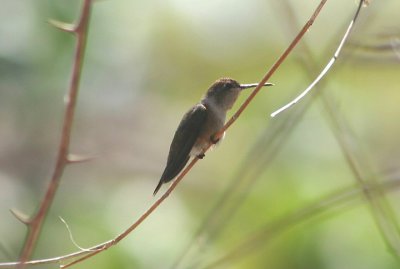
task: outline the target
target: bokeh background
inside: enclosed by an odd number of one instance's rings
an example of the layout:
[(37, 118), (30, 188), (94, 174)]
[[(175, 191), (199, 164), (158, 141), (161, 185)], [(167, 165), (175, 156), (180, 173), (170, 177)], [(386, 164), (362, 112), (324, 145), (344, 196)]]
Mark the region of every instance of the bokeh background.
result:
[[(342, 54), (319, 88), (297, 105), (276, 118), (270, 118), (270, 114), (305, 89), (332, 56), (357, 6), (357, 1), (329, 1), (302, 42), (270, 80), (277, 85), (261, 91), (235, 124), (229, 129), (224, 141), (193, 168), (170, 197), (136, 230), (126, 239), (107, 251), (75, 266), (82, 268), (203, 268), (224, 256), (224, 262), (208, 268), (242, 268), (387, 269), (399, 267), (400, 237), (396, 219), (400, 216), (399, 194), (400, 128), (400, 41), (399, 0), (373, 1), (363, 11)], [(53, 205), (45, 223), (34, 258), (49, 258), (77, 251), (59, 217), (65, 218), (79, 246), (88, 247), (115, 237), (137, 219), (155, 200), (152, 194), (165, 164), (170, 142), (182, 116), (190, 106), (199, 100), (210, 84), (220, 77), (232, 77), (243, 83), (258, 82), (301, 28), (320, 1), (287, 1), (273, 0), (225, 1), (172, 0), (154, 1), (103, 0), (94, 2), (85, 61), (72, 137), (71, 153), (98, 156), (90, 162), (67, 167)], [(33, 1), (1, 0), (0, 17), (0, 262), (17, 260), (27, 229), (10, 214), (9, 209), (15, 208), (28, 214), (34, 212), (42, 198), (54, 165), (64, 109), (63, 97), (67, 90), (72, 66), (74, 38), (47, 24), (49, 19), (72, 22), (78, 17), (81, 0)], [(375, 184), (368, 199), (363, 195), (357, 178)], [(244, 92), (229, 115), (233, 113), (248, 94)], [(58, 268), (57, 263), (39, 268)]]

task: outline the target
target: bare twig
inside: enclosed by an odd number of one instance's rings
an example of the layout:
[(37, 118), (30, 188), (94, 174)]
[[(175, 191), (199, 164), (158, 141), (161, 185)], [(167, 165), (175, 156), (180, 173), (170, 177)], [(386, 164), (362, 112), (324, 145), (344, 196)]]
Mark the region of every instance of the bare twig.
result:
[(262, 87), (270, 78), (294, 48), (312, 25), (325, 4), (328, 0), (322, 0), (319, 4), (310, 18), (306, 23), (301, 30), (288, 47), (273, 65), (269, 71), (265, 75), (258, 85), (252, 92), (250, 95), (244, 102), (238, 110), (218, 133), (217, 136), (220, 135), (233, 124), (245, 109), (260, 90)]
[[(169, 195), (175, 188), (187, 173), (188, 173), (198, 160), (198, 158), (194, 158), (171, 185), (168, 189), (140, 218), (121, 234), (112, 240), (103, 243), (89, 249), (90, 253), (87, 251), (79, 251), (71, 254), (56, 258), (43, 260), (46, 263), (59, 262), (72, 257), (83, 256), (80, 258), (62, 267), (65, 268), (83, 260), (84, 260), (101, 252), (116, 244), (124, 238), (145, 220)], [(259, 91), (261, 88), (279, 67), (294, 48), (299, 42), (311, 26), (320, 12), (327, 0), (322, 0), (310, 18), (288, 47), (269, 70), (250, 95), (236, 112), (225, 125), (216, 135), (217, 137), (225, 131), (233, 124), (249, 104)], [(60, 159), (60, 169), (56, 169), (54, 178), (59, 179), (65, 166), (68, 162), (67, 155), (68, 151), (67, 150), (69, 143), (69, 136), (68, 134), (66, 145), (60, 144), (64, 146), (59, 149), (63, 149), (65, 154)], [(36, 261), (28, 262), (24, 260), (20, 260), (25, 262), (25, 264), (40, 264)], [(22, 263), (7, 263), (17, 265)], [(86, 1), (85, 3), (90, 3), (90, 1)], [(3, 266), (0, 263), (0, 268)], [(75, 28), (79, 29), (80, 27)]]
[(100, 251), (92, 253), (86, 255), (76, 261), (73, 262), (64, 266), (63, 269), (71, 265), (84, 260), (116, 244), (128, 235), (138, 226), (158, 207), (170, 194), (176, 187), (179, 183), (193, 167), (199, 159), (196, 156), (189, 164), (181, 173), (175, 180), (164, 194), (136, 221), (127, 229), (122, 233), (112, 240), (102, 246), (96, 248)]
[(59, 217), (59, 218), (61, 221), (65, 226), (67, 230), (71, 241), (75, 246), (76, 247), (81, 250), (84, 251), (90, 251), (89, 249), (85, 248), (82, 247), (78, 245), (74, 238), (71, 230), (67, 222), (60, 216)]
[[(184, 177), (188, 173), (198, 160), (198, 158), (194, 158), (189, 164), (176, 179), (171, 185), (165, 193), (136, 221), (127, 229), (122, 233), (113, 239), (97, 245), (93, 247), (86, 249), (73, 253), (67, 255), (61, 256), (54, 258), (26, 262), (25, 264), (30, 265), (35, 265), (53, 263), (59, 263), (65, 260), (81, 256), (80, 258), (70, 263), (63, 266), (65, 268), (84, 260), (98, 253), (103, 251), (116, 244), (124, 238), (138, 226), (160, 205), (170, 194)], [(0, 268), (7, 268), (14, 267), (21, 263), (15, 262), (9, 263), (0, 263)]]
[(303, 116), (320, 92), (317, 91), (313, 98), (306, 99), (294, 113), (287, 113), (278, 121), (271, 121), (270, 126), (263, 132), (247, 154), (240, 163), (241, 165), (228, 184), (228, 186), (218, 198), (215, 203), (207, 214), (188, 244), (183, 249), (169, 269), (186, 268), (184, 261), (189, 261), (193, 265), (196, 261), (202, 259), (200, 253), (212, 242), (217, 240), (219, 235), (233, 217), (235, 213), (239, 210), (240, 206), (251, 192), (251, 189), (259, 178), (258, 176), (263, 172), (267, 171), (270, 165), (279, 154), (284, 144)]
[[(280, 126), (275, 125), (269, 126), (273, 128), (266, 131), (262, 138), (265, 141), (263, 146), (258, 145), (263, 142), (255, 142), (255, 148), (250, 155), (253, 154), (258, 158), (255, 160), (249, 156), (245, 160), (244, 166), (246, 171), (240, 170), (230, 184), (228, 189), (226, 189), (207, 216), (202, 224), (182, 253), (170, 268), (177, 268), (184, 260), (187, 256), (187, 261), (190, 261), (193, 266), (195, 258), (201, 259), (200, 255), (202, 247), (209, 244), (211, 240), (215, 241), (221, 229), (223, 229), (223, 223), (227, 223), (238, 208), (241, 202), (245, 199), (248, 189), (250, 189), (260, 172), (266, 170), (269, 163), (279, 151), (279, 147), (297, 123), (306, 110), (313, 99), (318, 96), (322, 89), (320, 89), (310, 98), (306, 99), (301, 107), (293, 113), (287, 114), (288, 116), (282, 120), (270, 122), (271, 124), (278, 123), (285, 123)], [(292, 27), (291, 31), (295, 28), (298, 22), (294, 21), (295, 15), (291, 10), (286, 10), (290, 13), (288, 16), (287, 24)], [(262, 152), (254, 153), (253, 151), (257, 151), (257, 148), (263, 148)], [(232, 196), (234, 191), (240, 192), (236, 197)], [(266, 156), (265, 161), (259, 161), (265, 158), (261, 156)], [(250, 172), (252, 166), (256, 166)], [(244, 178), (250, 178), (246, 182)], [(207, 237), (203, 236), (207, 231)], [(288, 4), (287, 0), (282, 3)], [(255, 165), (258, 161), (261, 164)], [(195, 253), (195, 245), (197, 248)], [(280, 4), (283, 1), (278, 1)]]
[(361, 0), (353, 18), (350, 23), (341, 41), (340, 42), (338, 47), (330, 61), (328, 63), (322, 71), (310, 85), (297, 97), (292, 101), (274, 112), (271, 115), (271, 117), (275, 117), (277, 115), (290, 107), (295, 104), (311, 91), (311, 90), (326, 74), (332, 66), (337, 59), (341, 51), (343, 46), (347, 39), (353, 27), (353, 26), (357, 19), (360, 11), (363, 4), (364, 0)]
[[(358, 198), (362, 191), (358, 186), (352, 186), (335, 192), (320, 199), (317, 199), (315, 202), (277, 220), (267, 224), (261, 229), (255, 233), (241, 244), (240, 244), (228, 254), (208, 265), (206, 268), (212, 268), (226, 262), (229, 258), (227, 257), (234, 257), (236, 253), (246, 254), (257, 245), (266, 243), (266, 240), (295, 225), (300, 224), (300, 222), (316, 216), (331, 209), (341, 206), (343, 206), (355, 199)], [(82, 255), (82, 253), (88, 253), (88, 251), (84, 252), (81, 251), (62, 256), (46, 259), (28, 261), (26, 264), (31, 266), (38, 265), (57, 263)], [(386, 192), (397, 191), (400, 187), (400, 178), (394, 178), (384, 181), (378, 186), (372, 184), (364, 186), (371, 190), (378, 188), (382, 189)], [(113, 239), (90, 249), (90, 255), (96, 254), (112, 245)], [(15, 268), (20, 262), (10, 262), (8, 263), (1, 263), (0, 268)]]
[[(394, 254), (398, 257), (399, 253), (399, 231), (397, 221), (394, 217), (390, 207), (385, 199), (385, 195), (387, 188), (386, 184), (379, 184), (372, 176), (371, 180), (365, 180), (365, 173), (361, 173), (360, 169), (355, 158), (354, 153), (350, 148), (354, 144), (355, 140), (349, 141), (343, 136), (347, 136), (348, 132), (344, 133), (338, 118), (335, 114), (329, 102), (332, 98), (324, 98), (325, 105), (329, 107), (329, 112), (330, 116), (335, 122), (335, 131), (346, 158), (356, 178), (358, 187), (357, 192), (367, 198), (368, 203), (372, 209), (372, 213), (385, 241)], [(276, 236), (278, 232), (291, 226), (298, 224), (298, 222), (320, 213), (320, 208), (316, 207), (310, 207), (310, 211), (306, 210), (297, 211), (301, 214), (294, 214), (292, 219), (290, 216), (287, 220), (281, 219), (284, 222), (277, 221), (277, 225), (271, 224), (264, 229), (250, 237), (245, 241), (229, 253), (218, 259), (204, 268), (213, 268), (232, 260), (241, 257), (262, 244), (264, 245), (270, 238)], [(337, 193), (337, 198), (334, 194), (331, 199), (342, 199), (341, 194)], [(308, 59), (314, 58), (308, 53)], [(303, 62), (303, 64), (307, 69), (307, 63)], [(329, 198), (326, 203), (331, 203)], [(368, 167), (367, 164), (361, 167)]]
[[(299, 33), (292, 42), (262, 79), (257, 86), (250, 95), (241, 106), (238, 110), (230, 119), (220, 131), (215, 135), (218, 137), (232, 125), (249, 104), (261, 88), (269, 79), (272, 75), (279, 67), (286, 58), (311, 26), (320, 12), (327, 0), (322, 0), (310, 18)], [(176, 186), (197, 161), (199, 159), (195, 158), (178, 177), (168, 189), (165, 194), (152, 205), (134, 224), (114, 240), (112, 240), (116, 242), (113, 245), (118, 242), (126, 236), (138, 226), (143, 220), (147, 218), (150, 213), (156, 209), (169, 195)], [(94, 255), (92, 252), (90, 256)]]
[(68, 157), (72, 125), (74, 117), (76, 103), (84, 55), (91, 5), (92, 0), (85, 0), (83, 6), (79, 21), (74, 28), (62, 26), (66, 26), (58, 23), (56, 27), (75, 34), (76, 38), (76, 44), (73, 69), (68, 93), (65, 99), (66, 105), (60, 142), (56, 162), (52, 176), (45, 195), (41, 203), (37, 212), (27, 221), (28, 229), (28, 233), (20, 257), (20, 261), (19, 268), (25, 268), (24, 264), (31, 256), (37, 243), (37, 242), (43, 223), (55, 196), (61, 178), (66, 165), (68, 164)]
[[(384, 241), (398, 259), (400, 252), (400, 234), (398, 222), (394, 215), (393, 210), (386, 198), (383, 190), (379, 187), (379, 183), (377, 177), (370, 167), (372, 166), (366, 161), (364, 156), (357, 147), (357, 140), (353, 135), (345, 119), (334, 109), (333, 98), (328, 95), (329, 91), (320, 91), (323, 89), (318, 87), (317, 92), (322, 92), (322, 100), (329, 117), (333, 132), (337, 140), (347, 162), (353, 174), (355, 179), (371, 210), (372, 215)], [(306, 43), (302, 48), (308, 60), (306, 61), (302, 57), (300, 62), (310, 76), (317, 68), (317, 64), (313, 55)], [(378, 186), (372, 189), (367, 186), (372, 185)], [(290, 25), (296, 25), (295, 21)]]
[[(393, 210), (386, 198), (383, 190), (379, 187), (379, 183), (376, 174), (370, 169), (371, 165), (365, 159), (364, 154), (360, 153), (357, 147), (357, 139), (353, 137), (352, 133), (345, 119), (336, 112), (333, 105), (332, 97), (328, 95), (328, 91), (321, 91), (322, 88), (316, 90), (322, 92), (322, 100), (327, 111), (334, 134), (341, 148), (345, 158), (353, 174), (355, 179), (371, 210), (372, 215), (378, 228), (382, 235), (382, 237), (388, 247), (395, 255), (398, 259), (400, 251), (400, 240), (398, 222), (394, 215)], [(318, 68), (311, 51), (306, 44), (301, 48), (303, 48), (308, 60), (306, 62), (303, 57), (300, 62), (303, 66), (304, 70), (308, 70), (309, 75)], [(372, 189), (367, 186), (372, 184), (378, 187)], [(290, 25), (296, 25), (295, 21)], [(369, 17), (369, 22), (372, 20)]]

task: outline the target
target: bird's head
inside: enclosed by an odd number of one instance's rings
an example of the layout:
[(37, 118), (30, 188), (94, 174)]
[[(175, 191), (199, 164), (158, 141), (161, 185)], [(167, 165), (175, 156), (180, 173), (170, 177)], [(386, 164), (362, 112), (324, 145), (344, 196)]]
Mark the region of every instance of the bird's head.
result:
[[(219, 107), (225, 111), (231, 109), (237, 98), (240, 92), (245, 89), (255, 87), (259, 84), (256, 83), (252, 84), (239, 84), (236, 80), (229, 78), (220, 78), (215, 82), (211, 85), (203, 99), (206, 103), (211, 102)], [(267, 83), (263, 86), (271, 86), (274, 84)]]

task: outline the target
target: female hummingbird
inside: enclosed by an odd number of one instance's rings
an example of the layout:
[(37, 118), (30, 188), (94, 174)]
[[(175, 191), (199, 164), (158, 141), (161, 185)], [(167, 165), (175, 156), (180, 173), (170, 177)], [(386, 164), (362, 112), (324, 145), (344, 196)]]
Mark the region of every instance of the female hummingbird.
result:
[[(163, 183), (167, 183), (177, 176), (187, 163), (190, 157), (197, 157), (201, 159), (204, 157), (204, 152), (210, 144), (216, 144), (224, 135), (218, 138), (213, 136), (224, 126), (226, 116), (226, 112), (231, 109), (240, 92), (244, 89), (255, 87), (259, 84), (256, 83), (252, 84), (239, 84), (237, 81), (230, 78), (221, 78), (212, 84), (201, 101), (192, 107), (183, 117), (174, 135), (170, 148), (166, 166), (153, 195), (157, 193)], [(267, 83), (262, 86), (272, 86), (272, 83)]]

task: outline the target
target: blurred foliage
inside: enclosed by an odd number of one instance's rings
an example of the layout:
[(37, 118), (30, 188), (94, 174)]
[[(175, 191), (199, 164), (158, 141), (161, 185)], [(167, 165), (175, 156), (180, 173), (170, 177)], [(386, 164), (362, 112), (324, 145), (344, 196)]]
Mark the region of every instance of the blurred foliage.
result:
[[(103, 0), (94, 3), (72, 142), (72, 153), (99, 155), (93, 162), (67, 167), (41, 236), (34, 258), (47, 258), (76, 251), (58, 215), (68, 222), (76, 240), (84, 248), (112, 238), (126, 228), (154, 202), (152, 192), (164, 167), (170, 141), (183, 113), (200, 98), (210, 84), (219, 77), (230, 76), (244, 83), (258, 82), (296, 33), (284, 25), (289, 15), (278, 0), (224, 1), (181, 1), (111, 1)], [(317, 98), (312, 102), (298, 104), (281, 116), (270, 120), (269, 114), (292, 98), (310, 84), (310, 77), (298, 62), (306, 56), (299, 46), (271, 79), (277, 86), (262, 91), (228, 132), (223, 143), (196, 166), (161, 207), (124, 241), (108, 251), (73, 268), (169, 268), (182, 253), (208, 213), (237, 175), (246, 180), (255, 180), (249, 188), (239, 186), (234, 194), (241, 201), (231, 209), (234, 215), (221, 221), (222, 230), (213, 236), (201, 238), (208, 241), (203, 250), (188, 257), (182, 269), (197, 261), (200, 268), (228, 252), (258, 229), (356, 182), (333, 134), (322, 102)], [(78, 14), (81, 0), (34, 1), (2, 0), (0, 14), (0, 225), (0, 262), (16, 260), (25, 235), (25, 227), (9, 214), (10, 207), (30, 214), (34, 211), (43, 195), (54, 163), (63, 112), (63, 98), (68, 86), (73, 54), (74, 37), (55, 29), (46, 22), (49, 18), (72, 23)], [(353, 143), (358, 145), (370, 165), (364, 169), (377, 174), (380, 181), (398, 179), (400, 154), (399, 89), (400, 60), (397, 46), (381, 51), (373, 47), (394, 44), (400, 36), (398, 13), (400, 1), (374, 1), (364, 9), (344, 52), (333, 69), (324, 80), (339, 116), (347, 121), (353, 132)], [(306, 221), (295, 221), (269, 239), (258, 243), (249, 255), (239, 255), (221, 268), (256, 268), (383, 269), (398, 268), (398, 262), (387, 249), (366, 202), (357, 194), (354, 203)], [(329, 60), (356, 7), (356, 1), (330, 1), (304, 39), (321, 67)], [(292, 113), (298, 113), (302, 106), (309, 106), (305, 114), (277, 135), (285, 137), (275, 152), (271, 151), (267, 161), (269, 131)], [(305, 22), (318, 2), (314, 1), (289, 1), (299, 22)], [(385, 193), (397, 217), (400, 213), (399, 194), (396, 190)], [(234, 108), (238, 107), (248, 93), (243, 93)], [(219, 205), (230, 207), (228, 200)], [(56, 264), (40, 268), (58, 268)]]

